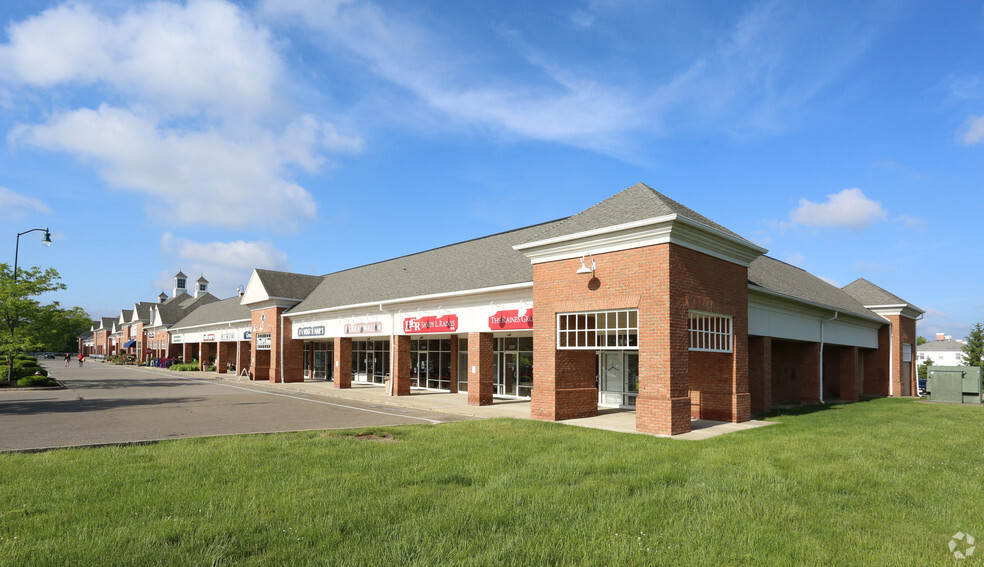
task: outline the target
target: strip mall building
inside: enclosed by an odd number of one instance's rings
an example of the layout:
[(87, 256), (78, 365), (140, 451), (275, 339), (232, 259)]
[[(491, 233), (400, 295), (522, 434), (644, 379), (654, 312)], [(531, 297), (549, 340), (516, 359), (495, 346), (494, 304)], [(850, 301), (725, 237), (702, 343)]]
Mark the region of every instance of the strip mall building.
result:
[(499, 398), (530, 398), (533, 419), (558, 420), (594, 416), (602, 406), (635, 409), (637, 431), (673, 435), (689, 431), (694, 418), (740, 422), (780, 404), (806, 404), (871, 396), (911, 396), (916, 394), (914, 356), (919, 308), (862, 278), (840, 289), (804, 271), (764, 255), (766, 250), (640, 183), (570, 217), (322, 276), (255, 270), (241, 294), (222, 301), (208, 293), (204, 277), (189, 295), (184, 274), (177, 274), (172, 298), (162, 294), (158, 303), (138, 303), (115, 318), (103, 319), (79, 344), (88, 353), (133, 352), (140, 360), (172, 355), (214, 364), (219, 372), (248, 368), (252, 378), (276, 383), (329, 379), (337, 389), (357, 383), (377, 384), (393, 396), (411, 395), (416, 388), (467, 396), (468, 404), (487, 405)]

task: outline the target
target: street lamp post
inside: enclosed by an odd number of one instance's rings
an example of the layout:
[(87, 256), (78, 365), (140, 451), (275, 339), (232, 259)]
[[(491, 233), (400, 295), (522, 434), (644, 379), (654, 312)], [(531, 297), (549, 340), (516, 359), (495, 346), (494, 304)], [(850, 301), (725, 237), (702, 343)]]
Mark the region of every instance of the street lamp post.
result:
[[(17, 276), (19, 253), (19, 239), (22, 235), (37, 231), (43, 231), (42, 244), (46, 247), (51, 246), (51, 238), (49, 228), (35, 228), (17, 234), (15, 249), (15, 259), (13, 271), (13, 284), (16, 284)], [(7, 380), (11, 380), (13, 369), (13, 349), (8, 354)], [(11, 340), (14, 336), (16, 320), (10, 326)]]
[(16, 283), (17, 277), (17, 269), (19, 253), (19, 239), (22, 235), (37, 231), (43, 231), (42, 244), (46, 247), (50, 247), (51, 243), (51, 239), (50, 232), (48, 228), (41, 229), (41, 228), (30, 229), (30, 230), (18, 233), (17, 236), (15, 250), (15, 259), (13, 273), (13, 282)]

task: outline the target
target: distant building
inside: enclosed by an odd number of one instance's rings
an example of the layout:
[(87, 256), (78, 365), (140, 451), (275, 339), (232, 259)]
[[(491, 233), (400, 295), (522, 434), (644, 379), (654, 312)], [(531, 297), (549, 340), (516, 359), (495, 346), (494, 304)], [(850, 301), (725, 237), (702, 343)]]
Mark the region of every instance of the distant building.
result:
[(963, 348), (965, 344), (963, 341), (953, 340), (952, 335), (946, 335), (943, 333), (937, 333), (936, 340), (928, 342), (919, 346), (917, 360), (920, 365), (925, 364), (927, 360), (932, 360), (932, 364), (938, 366), (959, 366), (964, 364), (964, 359)]

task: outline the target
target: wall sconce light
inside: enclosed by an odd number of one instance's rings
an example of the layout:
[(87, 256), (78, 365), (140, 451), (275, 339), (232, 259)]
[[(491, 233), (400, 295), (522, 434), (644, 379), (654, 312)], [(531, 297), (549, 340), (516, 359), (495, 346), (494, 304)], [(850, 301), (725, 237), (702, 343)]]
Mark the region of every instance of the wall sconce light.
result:
[[(581, 256), (581, 264), (580, 268), (575, 273), (581, 275), (586, 274), (594, 274), (596, 269), (596, 265), (595, 261), (592, 256), (588, 255)], [(590, 267), (586, 266), (585, 259), (586, 257), (590, 257)]]

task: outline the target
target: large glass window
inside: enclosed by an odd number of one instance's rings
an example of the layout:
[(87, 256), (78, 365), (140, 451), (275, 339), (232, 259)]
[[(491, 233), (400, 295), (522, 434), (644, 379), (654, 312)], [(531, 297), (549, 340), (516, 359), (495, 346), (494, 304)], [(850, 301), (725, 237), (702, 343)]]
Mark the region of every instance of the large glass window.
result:
[(531, 397), (533, 382), (533, 337), (500, 337), (495, 339), (493, 356), (494, 378), (494, 395), (505, 396)]
[(315, 380), (333, 380), (334, 358), (333, 351), (334, 343), (331, 341), (306, 341), (304, 344), (304, 374), (305, 378)]
[(449, 390), (451, 381), (450, 366), (451, 357), (450, 346), (450, 339), (423, 339), (419, 340), (411, 340), (411, 386), (423, 388)]
[(389, 367), (390, 345), (388, 340), (361, 340), (352, 342), (352, 380), (356, 382), (383, 384), (389, 373)]
[(600, 350), (634, 348), (638, 348), (638, 310), (614, 310), (578, 313), (557, 313), (557, 349), (579, 349)]

